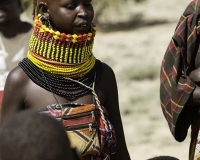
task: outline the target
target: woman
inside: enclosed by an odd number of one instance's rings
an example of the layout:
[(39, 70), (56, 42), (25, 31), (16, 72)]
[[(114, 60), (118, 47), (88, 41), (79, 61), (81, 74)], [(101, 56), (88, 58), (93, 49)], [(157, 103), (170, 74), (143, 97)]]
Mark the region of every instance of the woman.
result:
[[(44, 112), (43, 108), (50, 105), (51, 109), (54, 107), (50, 104), (60, 104), (72, 102), (73, 105), (82, 104), (98, 104), (106, 108), (109, 116), (109, 120), (116, 130), (117, 140), (116, 154), (112, 155), (110, 159), (118, 160), (128, 160), (130, 157), (126, 146), (121, 119), (119, 110), (117, 86), (115, 76), (113, 70), (106, 64), (96, 59), (92, 52), (94, 38), (96, 31), (96, 27), (92, 23), (94, 13), (91, 0), (59, 0), (55, 1), (51, 0), (40, 0), (38, 1), (34, 1), (34, 7), (35, 27), (32, 35), (30, 41), (28, 56), (16, 68), (12, 70), (8, 76), (4, 90), (2, 106), (2, 123), (3, 123), (16, 112), (26, 109), (37, 110)], [(111, 155), (103, 150), (102, 149), (100, 154), (90, 154), (83, 157), (85, 159), (109, 159)]]

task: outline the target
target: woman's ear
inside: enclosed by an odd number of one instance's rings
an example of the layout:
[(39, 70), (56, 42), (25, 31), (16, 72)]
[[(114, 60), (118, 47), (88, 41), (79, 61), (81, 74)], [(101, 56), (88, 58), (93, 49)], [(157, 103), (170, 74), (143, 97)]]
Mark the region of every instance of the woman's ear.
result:
[(47, 3), (43, 2), (39, 2), (38, 7), (38, 11), (42, 16), (45, 20), (49, 20), (50, 19), (48, 9)]

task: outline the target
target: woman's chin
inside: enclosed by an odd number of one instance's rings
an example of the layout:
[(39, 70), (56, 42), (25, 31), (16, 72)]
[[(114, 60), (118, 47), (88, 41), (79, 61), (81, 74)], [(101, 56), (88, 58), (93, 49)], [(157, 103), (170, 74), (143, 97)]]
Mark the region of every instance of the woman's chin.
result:
[(82, 34), (90, 32), (90, 26), (85, 26), (87, 27), (75, 27), (73, 31), (73, 34)]

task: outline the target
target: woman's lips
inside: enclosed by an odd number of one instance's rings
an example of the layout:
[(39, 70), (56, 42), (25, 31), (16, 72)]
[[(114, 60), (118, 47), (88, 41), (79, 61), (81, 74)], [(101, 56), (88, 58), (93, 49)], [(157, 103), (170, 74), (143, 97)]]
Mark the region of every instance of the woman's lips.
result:
[(74, 30), (80, 34), (89, 32), (90, 26), (91, 25), (85, 24), (81, 24), (77, 26), (75, 26)]

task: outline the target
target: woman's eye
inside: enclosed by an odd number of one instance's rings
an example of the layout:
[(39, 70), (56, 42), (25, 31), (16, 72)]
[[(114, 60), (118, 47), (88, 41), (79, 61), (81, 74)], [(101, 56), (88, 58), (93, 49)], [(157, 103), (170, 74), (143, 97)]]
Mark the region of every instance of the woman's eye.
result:
[(77, 7), (74, 5), (67, 5), (67, 8), (71, 10), (75, 9)]
[(87, 7), (91, 6), (91, 3), (84, 3), (84, 6)]

